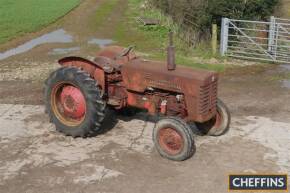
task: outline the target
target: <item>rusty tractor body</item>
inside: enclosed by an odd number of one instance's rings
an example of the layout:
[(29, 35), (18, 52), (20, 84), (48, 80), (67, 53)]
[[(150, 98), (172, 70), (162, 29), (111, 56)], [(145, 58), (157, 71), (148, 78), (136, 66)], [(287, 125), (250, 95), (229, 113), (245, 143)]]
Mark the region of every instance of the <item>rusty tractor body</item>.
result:
[[(103, 92), (106, 93), (106, 103), (118, 109), (130, 106), (147, 109), (150, 114), (161, 114), (169, 116), (177, 116), (189, 121), (204, 122), (209, 120), (216, 114), (217, 92), (217, 85), (218, 77), (217, 73), (210, 72), (199, 70), (194, 70), (184, 67), (180, 67), (174, 71), (167, 71), (167, 67), (165, 63), (159, 62), (153, 62), (137, 58), (130, 58), (125, 64), (117, 65), (116, 60), (101, 57), (94, 61), (87, 60), (82, 58), (69, 57), (60, 60), (60, 65), (67, 67), (79, 67), (87, 72), (98, 81)], [(109, 47), (100, 54), (106, 54), (117, 47)]]
[[(168, 51), (168, 62), (149, 61), (136, 56), (131, 47), (126, 49), (118, 46), (110, 46), (103, 49), (93, 58), (88, 59), (79, 57), (67, 57), (59, 60), (59, 64), (63, 67), (61, 76), (66, 76), (65, 80), (57, 75), (57, 73), (52, 74), (48, 80), (46, 92), (47, 108), (51, 118), (59, 130), (65, 133), (76, 137), (89, 135), (94, 130), (98, 130), (104, 115), (105, 104), (115, 109), (121, 109), (129, 107), (133, 107), (145, 109), (152, 115), (161, 115), (165, 118), (156, 127), (153, 136), (157, 149), (161, 155), (173, 160), (183, 160), (189, 158), (194, 153), (193, 132), (192, 127), (204, 130), (214, 135), (219, 135), (224, 133), (228, 129), (230, 120), (228, 111), (222, 102), (217, 99), (218, 73), (202, 70), (196, 70), (186, 67), (178, 66), (177, 68), (175, 64), (174, 48), (171, 41)], [(83, 72), (87, 74), (87, 81), (94, 81), (91, 87), (96, 84), (95, 92), (98, 97), (92, 100), (98, 100), (94, 108), (102, 109), (94, 115), (90, 115), (89, 106), (90, 99), (94, 94), (83, 88), (87, 87), (81, 85), (87, 83), (76, 81), (83, 78), (79, 75)], [(83, 126), (87, 116), (100, 116), (95, 121), (94, 126), (89, 123)], [(85, 132), (81, 132), (87, 128), (86, 127), (96, 127)], [(189, 127), (189, 122), (195, 123), (193, 126)]]

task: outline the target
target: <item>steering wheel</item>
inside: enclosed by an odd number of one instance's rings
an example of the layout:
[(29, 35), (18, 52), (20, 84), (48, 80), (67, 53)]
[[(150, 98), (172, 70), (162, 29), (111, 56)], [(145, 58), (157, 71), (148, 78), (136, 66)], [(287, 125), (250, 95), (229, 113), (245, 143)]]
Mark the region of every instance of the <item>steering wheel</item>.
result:
[(136, 46), (129, 46), (129, 47), (124, 49), (119, 56), (119, 57), (123, 57), (128, 55), (135, 47)]

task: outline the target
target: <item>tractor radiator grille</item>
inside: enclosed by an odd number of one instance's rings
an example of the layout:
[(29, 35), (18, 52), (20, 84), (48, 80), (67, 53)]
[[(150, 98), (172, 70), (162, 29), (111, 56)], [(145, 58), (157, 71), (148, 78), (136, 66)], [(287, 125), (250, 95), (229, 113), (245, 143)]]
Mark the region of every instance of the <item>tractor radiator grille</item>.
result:
[(200, 93), (199, 98), (199, 104), (198, 108), (200, 113), (203, 115), (216, 110), (217, 100), (217, 81), (215, 81), (210, 84), (205, 86), (201, 86), (199, 92)]

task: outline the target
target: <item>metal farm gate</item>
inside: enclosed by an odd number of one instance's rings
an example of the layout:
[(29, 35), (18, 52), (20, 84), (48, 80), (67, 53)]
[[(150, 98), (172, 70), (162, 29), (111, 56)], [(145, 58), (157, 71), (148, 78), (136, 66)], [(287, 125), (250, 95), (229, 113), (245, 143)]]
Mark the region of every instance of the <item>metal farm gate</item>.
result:
[(221, 42), (220, 49), (221, 55), (233, 57), (243, 59), (248, 59), (268, 61), (287, 63), (290, 63), (290, 19), (286, 19), (271, 17), (270, 22), (239, 20), (223, 18), (222, 22), (221, 33)]

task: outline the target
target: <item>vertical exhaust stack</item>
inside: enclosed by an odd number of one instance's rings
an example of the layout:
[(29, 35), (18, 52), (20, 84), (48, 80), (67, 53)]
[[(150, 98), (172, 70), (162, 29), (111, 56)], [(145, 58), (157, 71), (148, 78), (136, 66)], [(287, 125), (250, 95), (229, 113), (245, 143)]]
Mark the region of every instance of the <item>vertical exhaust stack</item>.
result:
[(170, 32), (169, 35), (169, 45), (167, 49), (167, 66), (168, 70), (170, 70), (171, 71), (176, 69), (175, 56), (175, 48), (173, 44), (173, 32)]

